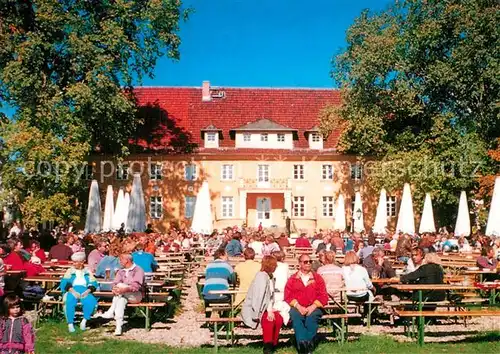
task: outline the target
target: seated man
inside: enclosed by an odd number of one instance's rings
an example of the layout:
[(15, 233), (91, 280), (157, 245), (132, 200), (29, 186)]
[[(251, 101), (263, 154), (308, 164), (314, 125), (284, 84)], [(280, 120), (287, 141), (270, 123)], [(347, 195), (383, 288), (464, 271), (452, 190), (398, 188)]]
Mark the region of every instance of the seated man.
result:
[(308, 353), (313, 351), (314, 347), (314, 341), (318, 328), (318, 324), (323, 312), (321, 308), (327, 304), (328, 300), (328, 296), (324, 280), (319, 274), (312, 272), (312, 262), (309, 255), (304, 254), (299, 257), (299, 271), (290, 277), (285, 287), (285, 300), (291, 307), (290, 314), (298, 348), (299, 353)]
[(396, 276), (395, 270), (393, 269), (391, 264), (388, 260), (384, 259), (384, 250), (378, 247), (373, 249), (372, 253), (366, 257), (363, 261), (363, 265), (366, 269), (371, 279), (375, 273), (377, 278), (392, 278)]
[[(261, 267), (260, 263), (254, 260), (255, 256), (255, 251), (251, 248), (246, 248), (243, 253), (245, 261), (237, 264), (234, 269), (238, 279), (239, 283), (239, 289), (242, 291), (246, 291), (249, 289), (250, 285), (254, 279), (256, 274), (260, 271)], [(241, 293), (237, 293), (235, 299), (234, 304), (239, 305), (245, 298), (245, 294)]]
[(498, 261), (495, 257), (495, 252), (493, 248), (488, 246), (487, 247), (483, 247), (481, 251), (482, 256), (477, 258), (477, 264), (480, 269), (494, 270), (496, 269), (498, 265)]
[(58, 244), (52, 247), (49, 252), (49, 260), (56, 259), (59, 261), (68, 261), (73, 253), (71, 248), (70, 247), (66, 245), (66, 237), (62, 236), (58, 238)]
[(158, 264), (155, 259), (153, 254), (144, 251), (145, 244), (141, 242), (136, 244), (135, 249), (136, 250), (132, 255), (134, 263), (141, 268), (146, 273), (152, 273), (158, 268)]
[(209, 291), (216, 291), (229, 290), (229, 284), (235, 282), (235, 274), (231, 265), (227, 262), (228, 256), (224, 249), (219, 249), (214, 252), (214, 261), (208, 264), (205, 271), (205, 284), (203, 288), (203, 296), (205, 303), (205, 307), (209, 306), (213, 303), (230, 303), (230, 295), (210, 294)]
[[(491, 246), (487, 246), (482, 248), (482, 256), (477, 258), (477, 264), (480, 269), (484, 270), (488, 270), (495, 271), (498, 266), (498, 261), (495, 257), (495, 251)], [(482, 278), (486, 281), (494, 281), (499, 279), (499, 274), (493, 274), (485, 274)]]
[(74, 263), (73, 267), (69, 268), (66, 272), (61, 281), (60, 286), (63, 295), (64, 309), (68, 325), (68, 329), (70, 333), (75, 332), (74, 324), (75, 310), (78, 303), (81, 303), (83, 310), (83, 319), (80, 324), (80, 328), (82, 331), (86, 330), (86, 323), (91, 317), (97, 305), (97, 300), (92, 293), (98, 288), (98, 283), (90, 271), (84, 268), (85, 259), (86, 257), (84, 252), (78, 252), (73, 254), (71, 258)]
[(132, 255), (124, 253), (120, 255), (119, 259), (122, 267), (117, 273), (113, 283), (112, 291), (114, 295), (111, 307), (100, 317), (110, 319), (114, 317), (116, 321), (115, 335), (121, 335), (125, 310), (127, 303), (138, 303), (142, 300), (143, 294), (144, 276), (144, 272), (140, 267), (133, 263)]
[[(423, 263), (418, 269), (411, 273), (402, 275), (400, 278), (402, 283), (429, 284), (444, 284), (444, 273), (439, 256), (435, 253), (426, 253)], [(422, 294), (424, 301), (434, 302), (443, 301), (446, 297), (446, 292), (443, 290), (424, 290)], [(424, 304), (424, 310), (435, 310), (436, 305), (430, 305)], [(413, 293), (413, 300), (418, 302), (418, 290)]]

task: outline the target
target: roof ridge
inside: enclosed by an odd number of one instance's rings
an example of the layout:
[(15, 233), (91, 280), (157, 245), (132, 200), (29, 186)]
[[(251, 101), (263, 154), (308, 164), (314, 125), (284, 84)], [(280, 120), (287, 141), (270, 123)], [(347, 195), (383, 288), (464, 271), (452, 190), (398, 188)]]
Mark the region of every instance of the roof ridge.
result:
[[(213, 89), (242, 89), (265, 90), (286, 90), (297, 91), (304, 90), (319, 91), (323, 91), (340, 92), (340, 89), (334, 88), (309, 87), (263, 87), (241, 86), (221, 86), (211, 85), (210, 88)], [(165, 88), (174, 89), (178, 88), (179, 89), (197, 89), (201, 90), (203, 88), (200, 86), (134, 86), (134, 89), (160, 89)]]

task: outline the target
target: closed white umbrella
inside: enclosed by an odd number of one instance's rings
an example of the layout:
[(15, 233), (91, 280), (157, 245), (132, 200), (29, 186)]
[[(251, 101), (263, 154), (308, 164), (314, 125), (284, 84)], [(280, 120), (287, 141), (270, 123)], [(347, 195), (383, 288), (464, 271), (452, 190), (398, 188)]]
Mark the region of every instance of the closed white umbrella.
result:
[(381, 189), (380, 195), (374, 224), (372, 231), (377, 234), (385, 234), (387, 227), (387, 194), (385, 189)]
[(490, 236), (495, 236), (500, 237), (500, 176), (497, 176), (495, 180), (494, 190), (490, 207), (489, 213), (485, 235)]
[(345, 205), (344, 198), (342, 194), (340, 194), (338, 199), (337, 202), (335, 213), (334, 230), (343, 231), (346, 229)]
[(97, 233), (101, 231), (101, 204), (98, 185), (97, 180), (93, 180), (90, 187), (88, 205), (87, 214), (84, 231), (87, 233)]
[(139, 172), (134, 174), (131, 194), (130, 197), (130, 204), (128, 210), (128, 214), (126, 226), (127, 230), (133, 232), (143, 232), (146, 228), (146, 214), (145, 207), (144, 196), (142, 188), (142, 183)]
[(429, 193), (426, 193), (423, 210), (420, 224), (419, 228), (419, 232), (420, 234), (427, 233), (432, 233), (436, 232), (433, 210), (431, 198)]
[(466, 193), (465, 191), (462, 191), (460, 197), (459, 208), (455, 228), (454, 235), (457, 237), (466, 236), (470, 236), (471, 232), (470, 219)]
[(112, 222), (112, 229), (115, 230), (119, 230), (121, 226), (121, 224), (125, 222), (123, 216), (123, 211), (125, 206), (124, 203), (125, 203), (124, 192), (123, 188), (120, 188), (119, 190), (113, 217)]
[(354, 231), (356, 232), (360, 232), (364, 231), (364, 223), (363, 212), (362, 201), (360, 192), (356, 192), (355, 194), (355, 198), (353, 214), (354, 218)]
[(396, 233), (404, 233), (412, 235), (416, 234), (415, 233), (415, 226), (412, 201), (410, 184), (406, 183), (404, 185), (402, 199), (398, 217), (396, 228)]
[(197, 195), (194, 209), (192, 222), (191, 227), (191, 231), (202, 234), (211, 234), (213, 231), (213, 222), (211, 206), (210, 192), (208, 182), (204, 181)]
[(124, 224), (126, 229), (129, 210), (130, 204), (130, 193), (126, 192), (124, 195), (124, 200), (123, 207), (121, 211), (121, 217), (122, 221)]
[(103, 231), (110, 231), (112, 228), (112, 221), (114, 214), (113, 192), (113, 187), (110, 185), (108, 185), (106, 195), (104, 212), (103, 223), (102, 227)]

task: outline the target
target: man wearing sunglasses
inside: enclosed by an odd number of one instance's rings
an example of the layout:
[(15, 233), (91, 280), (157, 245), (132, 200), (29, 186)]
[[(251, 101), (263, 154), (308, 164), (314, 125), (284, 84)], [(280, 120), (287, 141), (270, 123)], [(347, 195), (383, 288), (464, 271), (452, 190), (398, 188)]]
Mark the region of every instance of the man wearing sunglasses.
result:
[(328, 303), (328, 296), (323, 278), (312, 270), (312, 262), (310, 256), (304, 254), (299, 257), (299, 271), (290, 277), (285, 287), (285, 301), (291, 306), (290, 315), (294, 330), (299, 353), (312, 353), (314, 349), (314, 341), (318, 328), (319, 321), (323, 313), (322, 308)]

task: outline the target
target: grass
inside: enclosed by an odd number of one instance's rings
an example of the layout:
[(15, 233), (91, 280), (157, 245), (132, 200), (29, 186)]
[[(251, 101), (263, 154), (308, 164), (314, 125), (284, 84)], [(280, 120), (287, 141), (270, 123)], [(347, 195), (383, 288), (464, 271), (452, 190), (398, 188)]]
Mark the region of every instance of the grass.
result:
[[(159, 353), (186, 354), (198, 354), (214, 352), (211, 346), (198, 348), (186, 349), (173, 348), (158, 344), (146, 344), (133, 341), (119, 340), (102, 336), (98, 329), (83, 333), (78, 331), (74, 334), (69, 334), (65, 323), (44, 322), (37, 332), (36, 352), (46, 354), (65, 354), (69, 353), (76, 354), (88, 353), (109, 354), (113, 353), (128, 354), (155, 354)], [(388, 337), (364, 335), (358, 340), (341, 346), (336, 343), (321, 343), (315, 353), (321, 354), (346, 353), (368, 353), (372, 354), (379, 353), (419, 353), (423, 354), (440, 353), (498, 353), (498, 346), (500, 339), (500, 332), (491, 332), (460, 343), (432, 344), (426, 344), (422, 349), (415, 343), (398, 343)], [(252, 344), (247, 346), (240, 346), (232, 348), (220, 348), (219, 353), (255, 354), (262, 353), (262, 344)], [(296, 351), (289, 345), (279, 349), (278, 354), (292, 354)]]

